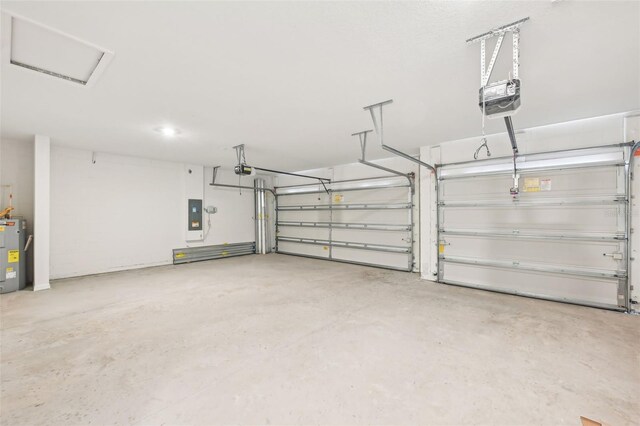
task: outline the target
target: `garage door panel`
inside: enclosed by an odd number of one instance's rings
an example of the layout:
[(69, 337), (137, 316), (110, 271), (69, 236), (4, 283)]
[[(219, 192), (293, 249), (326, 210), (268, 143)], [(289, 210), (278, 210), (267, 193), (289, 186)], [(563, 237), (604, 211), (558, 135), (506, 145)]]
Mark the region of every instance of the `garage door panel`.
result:
[(390, 224), (411, 225), (410, 213), (409, 209), (393, 210), (392, 209), (379, 211), (373, 210), (355, 210), (351, 211), (337, 210), (333, 211), (333, 216), (334, 222), (347, 223), (360, 223), (383, 224)]
[(293, 206), (300, 205), (306, 205), (329, 204), (331, 198), (325, 193), (316, 193), (312, 194), (305, 194), (295, 195), (279, 196), (278, 201), (279, 207)]
[(411, 243), (411, 237), (410, 232), (378, 231), (366, 230), (368, 231), (357, 230), (333, 229), (332, 236), (334, 240), (345, 241), (350, 241), (374, 244), (383, 244), (397, 246), (409, 247)]
[[(483, 160), (463, 165), (438, 167), (438, 230), (439, 252), (438, 279), (443, 282), (541, 297), (620, 309), (628, 308), (627, 256), (628, 252), (628, 231), (627, 226), (628, 200), (627, 169), (623, 161), (629, 158), (629, 148), (619, 147), (597, 148), (558, 153), (534, 154), (527, 155), (528, 170), (518, 170), (520, 193), (513, 197), (508, 190), (513, 186), (508, 160)], [(519, 166), (523, 168), (525, 162), (519, 160)]]
[(441, 212), (441, 228), (448, 229), (485, 229), (538, 230), (564, 232), (597, 232), (609, 234), (614, 234), (624, 227), (624, 206), (615, 205), (599, 206), (580, 206), (494, 207), (448, 207)]
[(519, 262), (532, 262), (551, 265), (614, 271), (624, 269), (620, 261), (616, 260), (616, 253), (621, 259), (624, 249), (621, 242), (568, 241), (529, 240), (477, 237), (455, 236), (443, 234), (441, 240), (445, 247), (443, 251), (446, 256), (456, 256), (472, 258)]
[(328, 240), (330, 235), (329, 229), (325, 228), (316, 228), (294, 227), (284, 226), (279, 228), (278, 236), (283, 237), (291, 237), (311, 239), (323, 239)]
[(407, 203), (407, 188), (392, 188), (390, 189), (381, 189), (357, 191), (337, 191), (333, 193), (333, 201), (336, 205), (343, 204), (381, 203)]
[[(531, 191), (521, 192), (518, 197), (522, 201), (528, 201), (552, 198), (581, 197), (589, 198), (596, 197), (600, 198), (611, 197), (624, 194), (616, 184), (618, 179), (624, 178), (624, 173), (620, 168), (609, 166), (604, 167), (578, 168), (574, 169), (542, 172), (520, 172), (523, 185), (527, 179), (532, 186)], [(440, 186), (440, 200), (452, 202), (468, 199), (468, 194), (473, 193), (475, 199), (484, 200), (504, 200), (504, 187), (509, 188), (513, 182), (511, 176), (504, 175), (496, 176), (480, 176), (473, 179), (455, 179), (447, 180), (445, 184)]]
[(285, 221), (292, 222), (330, 222), (331, 218), (330, 212), (325, 210), (320, 210), (316, 211), (278, 211), (278, 221), (281, 222)]
[(309, 256), (325, 258), (329, 259), (329, 247), (327, 246), (296, 243), (289, 242), (279, 241), (278, 246), (278, 252), (292, 254), (296, 254), (305, 256)]
[(525, 295), (562, 300), (572, 302), (582, 302), (586, 304), (607, 305), (602, 307), (615, 307), (618, 303), (618, 281), (574, 276), (560, 276), (531, 271), (519, 271), (471, 265), (455, 264), (447, 264), (442, 281), (448, 283), (475, 286), (491, 290), (496, 290)]
[(373, 251), (367, 251), (363, 250), (334, 247), (333, 250), (333, 258), (337, 260), (348, 261), (356, 263), (363, 263), (395, 269), (406, 270), (408, 267), (408, 259), (406, 254), (389, 253), (385, 253)]

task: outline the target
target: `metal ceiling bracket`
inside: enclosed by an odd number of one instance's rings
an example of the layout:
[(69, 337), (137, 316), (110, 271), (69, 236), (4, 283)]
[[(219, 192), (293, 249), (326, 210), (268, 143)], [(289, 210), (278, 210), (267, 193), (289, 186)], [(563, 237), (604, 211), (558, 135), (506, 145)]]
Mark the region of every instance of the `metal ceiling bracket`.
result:
[(481, 86), (486, 86), (489, 80), (503, 41), (504, 37), (504, 33), (499, 35), (499, 36), (490, 61), (487, 70), (484, 69), (485, 47), (486, 47), (485, 40), (481, 40), (481, 55), (482, 61), (481, 80)]
[(359, 138), (361, 150), (361, 159), (358, 160), (358, 162), (364, 165), (381, 170), (396, 175), (408, 178), (410, 183), (412, 183), (410, 175), (405, 173), (372, 163), (366, 160), (366, 152), (367, 134), (374, 131), (372, 130), (365, 130), (357, 133), (353, 133), (352, 136), (358, 136)]
[(218, 169), (222, 166), (214, 166), (212, 170), (212, 180), (211, 185), (215, 185), (215, 181), (217, 176)]
[[(279, 174), (305, 178), (318, 180), (322, 185), (327, 195), (330, 191), (325, 184), (325, 182), (331, 183), (331, 179), (314, 176), (306, 175), (301, 174), (270, 169), (252, 166), (256, 171), (261, 171), (269, 173)], [(235, 149), (237, 158), (237, 166), (246, 166), (245, 147), (244, 143), (233, 147)], [(239, 180), (238, 187), (241, 187), (240, 182), (241, 174), (239, 174)], [(215, 178), (215, 169), (214, 171), (214, 180)]]
[(240, 145), (233, 146), (233, 148), (236, 152), (237, 159), (237, 163), (238, 165), (242, 164), (246, 164), (245, 152), (244, 150), (245, 146), (244, 144), (240, 144)]
[[(363, 109), (370, 112), (376, 134), (377, 134), (380, 144), (383, 149), (408, 160), (427, 168), (435, 174), (436, 172), (435, 168), (428, 164), (394, 148), (384, 144), (383, 131), (383, 106), (392, 103), (392, 99), (381, 102), (367, 106), (366, 105)], [(376, 117), (376, 109), (378, 110), (379, 120)]]
[[(467, 43), (471, 43), (480, 42), (481, 83), (482, 103), (482, 124), (483, 142), (474, 154), (474, 158), (477, 159), (478, 153), (484, 145), (487, 149), (487, 154), (490, 156), (484, 135), (485, 103), (485, 89), (488, 84), (498, 55), (506, 33), (511, 31), (513, 40), (512, 45), (512, 75), (509, 79), (510, 82), (515, 80), (516, 88), (513, 95), (513, 99), (509, 105), (503, 106), (496, 104), (500, 108), (505, 108), (518, 100), (518, 104), (512, 109), (518, 109), (519, 103), (519, 27), (530, 18), (527, 17), (506, 25), (496, 28), (484, 33), (466, 40)], [(513, 153), (513, 180), (514, 184), (510, 190), (510, 194), (515, 198), (519, 192), (519, 188), (518, 184), (519, 176), (517, 173), (516, 160), (518, 153), (518, 148), (512, 121), (510, 116), (505, 116), (504, 118)], [(494, 37), (498, 37), (488, 66), (485, 70), (486, 52), (486, 40)]]
[(358, 136), (359, 138), (360, 145), (361, 149), (361, 159), (365, 161), (367, 134), (374, 131), (372, 130), (364, 130), (366, 131), (357, 132), (352, 134), (351, 136)]
[[(530, 18), (527, 17), (506, 25), (496, 28), (484, 33), (466, 40), (467, 43), (471, 43), (480, 42), (481, 50), (481, 87), (487, 86), (489, 80), (503, 41), (506, 33), (511, 32), (513, 36), (512, 56), (513, 68), (512, 79), (518, 79), (519, 73), (519, 27)], [(486, 40), (497, 36), (498, 38), (488, 68), (485, 69), (486, 51)]]

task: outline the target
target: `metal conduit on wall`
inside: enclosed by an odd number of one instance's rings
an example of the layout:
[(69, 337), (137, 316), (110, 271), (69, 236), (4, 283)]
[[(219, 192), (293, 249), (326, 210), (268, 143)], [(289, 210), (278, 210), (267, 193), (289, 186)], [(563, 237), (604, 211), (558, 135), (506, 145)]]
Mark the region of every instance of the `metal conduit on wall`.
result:
[(266, 201), (265, 180), (257, 178), (254, 181), (255, 211), (255, 227), (256, 249), (256, 254), (265, 254), (271, 252), (270, 236), (268, 223), (268, 219)]

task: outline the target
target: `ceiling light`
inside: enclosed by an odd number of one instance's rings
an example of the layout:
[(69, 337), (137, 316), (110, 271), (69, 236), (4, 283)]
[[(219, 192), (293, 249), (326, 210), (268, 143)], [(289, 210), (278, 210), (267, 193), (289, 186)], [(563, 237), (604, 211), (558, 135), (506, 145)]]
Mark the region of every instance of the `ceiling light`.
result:
[(173, 137), (181, 133), (179, 130), (173, 127), (168, 126), (164, 126), (155, 129), (156, 131), (166, 137)]

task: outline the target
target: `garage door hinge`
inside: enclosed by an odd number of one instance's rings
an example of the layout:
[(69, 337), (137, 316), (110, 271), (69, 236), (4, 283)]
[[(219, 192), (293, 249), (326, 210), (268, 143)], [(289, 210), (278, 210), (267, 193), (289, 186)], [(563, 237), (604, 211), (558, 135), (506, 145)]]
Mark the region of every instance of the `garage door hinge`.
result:
[(615, 252), (611, 253), (603, 253), (603, 256), (607, 256), (612, 257), (613, 260), (623, 260), (623, 256), (622, 253), (618, 252)]

